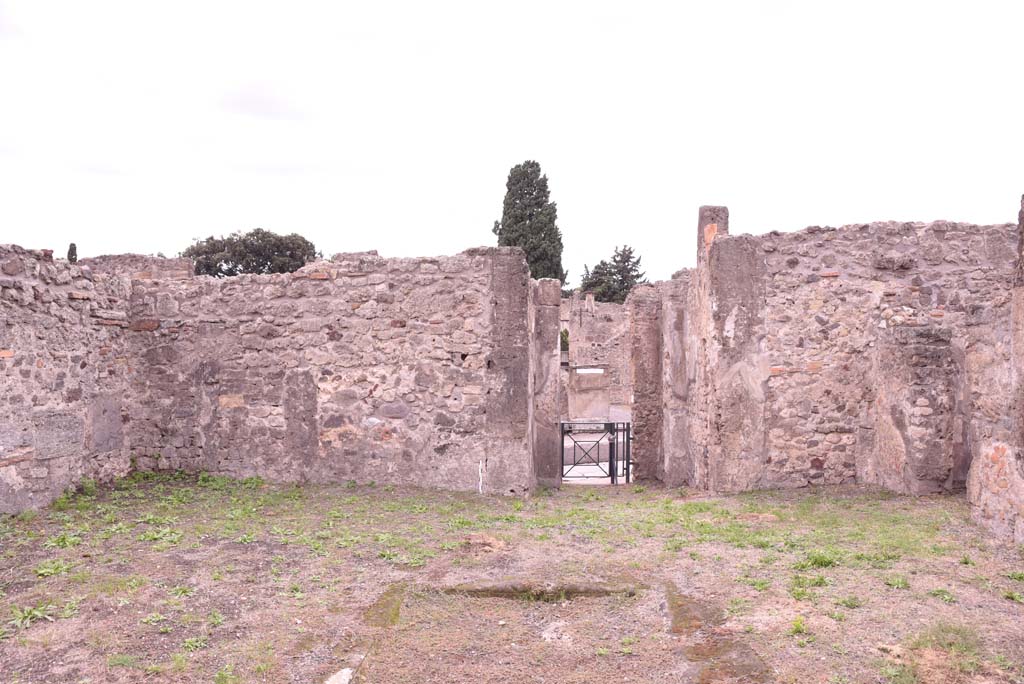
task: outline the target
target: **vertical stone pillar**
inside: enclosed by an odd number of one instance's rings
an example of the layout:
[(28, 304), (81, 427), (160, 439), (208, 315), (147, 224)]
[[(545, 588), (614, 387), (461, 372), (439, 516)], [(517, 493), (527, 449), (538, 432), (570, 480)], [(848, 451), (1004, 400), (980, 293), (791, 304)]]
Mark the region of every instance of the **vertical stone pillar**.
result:
[(1018, 214), (1018, 257), (1014, 287), (1024, 287), (1024, 195), (1022, 195), (1021, 202), (1021, 207)]
[[(488, 374), (496, 389), (487, 395), (487, 429), (493, 436), (522, 438), (528, 431), (528, 334), (523, 322), (527, 320), (529, 291), (529, 270), (522, 250), (515, 247), (497, 247), (484, 250), (491, 260), (490, 292), (491, 296), (491, 319), (493, 347), (487, 361)], [(466, 253), (471, 255), (475, 252), (471, 250)]]
[(536, 477), (539, 485), (557, 487), (561, 482), (561, 452), (559, 423), (560, 389), (560, 317), (561, 283), (554, 279), (531, 280), (530, 287), (530, 386), (531, 390), (530, 443)]
[(697, 261), (698, 267), (707, 263), (710, 248), (716, 237), (729, 234), (729, 212), (726, 206), (700, 206), (697, 236)]
[(1024, 543), (1024, 197), (1022, 197), (1018, 223), (1018, 258), (1012, 285), (1010, 361), (1008, 371), (1010, 391), (1008, 417), (1004, 429), (994, 430), (991, 436), (983, 435), (974, 449), (968, 479), (968, 495), (974, 518), (998, 534), (1009, 536), (1017, 543)]
[(655, 286), (646, 285), (634, 287), (626, 301), (630, 346), (630, 367), (633, 387), (632, 420), (633, 443), (632, 450), (633, 474), (636, 479), (662, 479), (664, 472), (664, 461), (662, 448), (663, 396), (661, 308), (660, 294)]

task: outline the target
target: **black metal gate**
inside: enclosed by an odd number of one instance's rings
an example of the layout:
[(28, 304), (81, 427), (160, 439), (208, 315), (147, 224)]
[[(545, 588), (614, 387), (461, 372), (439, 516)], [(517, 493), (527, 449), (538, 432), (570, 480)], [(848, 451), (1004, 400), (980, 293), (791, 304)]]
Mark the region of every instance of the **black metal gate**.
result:
[(574, 422), (560, 422), (562, 447), (562, 478), (610, 479), (611, 484), (616, 484), (621, 480), (631, 482), (631, 424), (627, 422)]

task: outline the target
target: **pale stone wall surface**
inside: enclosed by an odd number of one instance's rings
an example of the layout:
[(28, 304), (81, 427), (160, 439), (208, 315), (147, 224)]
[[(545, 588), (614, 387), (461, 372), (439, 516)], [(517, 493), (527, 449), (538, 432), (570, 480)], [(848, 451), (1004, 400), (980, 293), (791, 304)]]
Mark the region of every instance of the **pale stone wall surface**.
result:
[(880, 223), (765, 237), (760, 240), (766, 267), (764, 336), (760, 343), (766, 374), (766, 462), (761, 480), (767, 485), (854, 481), (875, 482), (899, 491), (918, 493), (962, 488), (972, 455), (1008, 412), (994, 408), (1009, 391), (1009, 289), (1015, 258), (1016, 231), (1013, 225), (985, 226), (938, 222), (929, 224)]
[[(1024, 235), (1024, 204), (1017, 225), (883, 222), (755, 236), (732, 236), (725, 207), (700, 208), (696, 268), (633, 291), (623, 306), (576, 299), (564, 304), (556, 281), (532, 281), (521, 250), (483, 247), (448, 257), (388, 260), (372, 252), (338, 255), (289, 274), (218, 279), (192, 276), (187, 260), (118, 255), (67, 264), (47, 252), (0, 245), (0, 511), (13, 512), (45, 503), (84, 477), (108, 478), (131, 467), (198, 470), (287, 481), (378, 481), (512, 494), (560, 481), (558, 419), (574, 412), (632, 413), (636, 477), (719, 491), (861, 482), (911, 494), (966, 491), (977, 518), (1002, 535), (1024, 542), (1024, 280), (1019, 254)], [(569, 327), (571, 363), (605, 369), (602, 376), (574, 375), (559, 369), (558, 329)]]
[(662, 304), (657, 289), (649, 284), (633, 288), (625, 303), (627, 316), (630, 346), (628, 350), (628, 358), (633, 387), (633, 401), (631, 409), (633, 444), (632, 452), (633, 474), (638, 479), (664, 479), (664, 464), (662, 438), (662, 422), (664, 413), (661, 403), (663, 395), (662, 356), (661, 350)]
[(331, 261), (310, 264), (294, 274), (137, 282), (131, 302), (131, 321), (149, 328), (132, 385), (131, 438), (141, 467), (179, 468), (290, 481), (378, 481), (508, 493), (529, 491), (534, 480), (528, 435), (528, 272), (521, 250), (482, 248), (451, 257), (388, 260), (371, 253), (336, 255)]
[[(977, 390), (983, 397), (983, 418), (988, 429), (978, 436), (968, 478), (968, 496), (973, 505), (975, 517), (995, 531), (1020, 543), (1024, 543), (1024, 197), (1022, 197), (1018, 223), (1018, 261), (1012, 282), (1010, 320), (999, 322), (1010, 327), (1009, 362), (1006, 368), (990, 367), (987, 378), (995, 383), (992, 392)], [(997, 348), (1004, 352), (1007, 342), (1000, 337)], [(1005, 306), (999, 310), (1005, 315)]]
[(530, 281), (529, 316), (528, 320), (530, 339), (530, 383), (528, 393), (532, 400), (529, 404), (530, 416), (530, 442), (533, 458), (535, 475), (539, 486), (558, 486), (561, 482), (561, 435), (559, 426), (562, 386), (560, 362), (560, 318), (561, 282), (552, 278)]
[[(729, 236), (728, 214), (722, 207), (701, 209), (698, 236), (698, 266), (652, 288), (661, 305), (659, 347), (651, 350), (649, 323), (631, 329), (634, 369), (661, 358), (660, 433), (665, 482), (726, 491), (850, 482), (876, 483), (902, 493), (967, 490), (978, 517), (995, 529), (1024, 538), (1024, 459), (1022, 455), (1021, 336), (1021, 307), (1014, 307), (1014, 279), (1021, 226), (885, 222), (757, 236)], [(656, 422), (659, 399), (638, 396), (632, 410), (644, 424)], [(637, 288), (626, 304), (652, 298), (651, 288)], [(635, 452), (640, 463), (647, 448), (638, 443)], [(646, 428), (636, 423), (637, 441)]]
[(25, 249), (11, 245), (0, 245), (0, 512), (12, 513), (46, 504), (66, 488), (86, 477), (102, 478), (127, 471), (129, 454), (124, 423), (127, 415), (126, 391), (133, 361), (129, 351), (127, 304), (131, 288), (128, 279), (94, 272), (85, 264), (75, 265), (53, 260), (51, 251)]
[(76, 265), (53, 261), (50, 252), (0, 246), (0, 511), (14, 512), (42, 505), (85, 477), (108, 478), (130, 469), (181, 469), (291, 481), (370, 480), (502, 493), (528, 492), (535, 484), (537, 463), (552, 471), (557, 441), (558, 289), (545, 280), (532, 286), (521, 250), (483, 247), (450, 257), (387, 260), (372, 253), (341, 255), (290, 274), (222, 279), (192, 276), (188, 260), (121, 255), (82, 260)]
[(592, 296), (575, 293), (568, 301), (567, 319), (565, 323), (569, 332), (569, 359), (571, 367), (593, 367), (605, 370), (603, 381), (608, 398), (604, 401), (610, 406), (628, 407), (632, 399), (632, 384), (630, 372), (630, 343), (627, 313), (623, 304), (596, 302)]

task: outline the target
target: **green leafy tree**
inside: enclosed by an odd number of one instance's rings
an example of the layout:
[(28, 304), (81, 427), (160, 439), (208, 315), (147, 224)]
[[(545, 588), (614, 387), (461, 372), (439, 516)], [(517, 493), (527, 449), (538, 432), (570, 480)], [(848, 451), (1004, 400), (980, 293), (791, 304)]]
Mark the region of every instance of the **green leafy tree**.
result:
[(225, 237), (210, 237), (204, 240), (197, 240), (180, 255), (194, 260), (196, 275), (206, 275), (225, 277), (248, 273), (262, 274), (292, 272), (320, 256), (313, 243), (298, 234), (280, 235), (259, 228), (245, 233), (237, 232)]
[(550, 201), (547, 176), (541, 174), (540, 164), (535, 161), (526, 161), (513, 167), (508, 176), (501, 220), (494, 223), (493, 232), (498, 238), (498, 246), (520, 246), (525, 252), (532, 278), (555, 278), (565, 283), (567, 272), (563, 270), (561, 259), (563, 248), (561, 233), (556, 224), (557, 218), (556, 204)]
[(634, 250), (626, 244), (622, 248), (616, 247), (611, 260), (602, 260), (591, 270), (585, 265), (580, 291), (592, 293), (596, 301), (623, 303), (632, 288), (637, 284), (646, 283), (645, 273), (640, 270), (640, 256), (634, 256)]

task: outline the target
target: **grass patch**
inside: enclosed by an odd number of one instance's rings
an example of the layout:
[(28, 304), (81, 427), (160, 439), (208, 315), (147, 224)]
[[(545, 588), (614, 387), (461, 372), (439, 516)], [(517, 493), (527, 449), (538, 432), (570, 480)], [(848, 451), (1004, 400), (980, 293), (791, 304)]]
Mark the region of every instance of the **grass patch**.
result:
[(44, 541), (44, 548), (68, 548), (80, 545), (83, 541), (81, 536), (75, 533), (63, 532)]
[(856, 609), (861, 607), (864, 605), (864, 601), (860, 598), (854, 595), (850, 595), (841, 599), (836, 602), (836, 605), (850, 609)]
[(803, 635), (808, 633), (808, 628), (804, 616), (798, 614), (794, 619), (787, 633), (790, 635)]
[(72, 567), (70, 563), (62, 559), (50, 559), (40, 563), (35, 567), (34, 571), (37, 576), (43, 578), (66, 574)]
[(891, 588), (904, 590), (909, 589), (909, 581), (905, 576), (899, 575), (895, 575), (886, 577), (884, 581), (885, 585)]
[(808, 552), (803, 559), (794, 565), (797, 569), (826, 568), (834, 567), (839, 565), (840, 559), (839, 554), (833, 550), (823, 550), (817, 549)]
[(951, 604), (957, 601), (954, 595), (946, 589), (938, 588), (928, 592), (928, 595), (937, 598), (945, 603)]
[(12, 627), (22, 630), (27, 629), (34, 623), (40, 621), (54, 621), (53, 613), (54, 607), (52, 604), (41, 603), (34, 606), (19, 607), (17, 606), (11, 606), (12, 619), (8, 622)]
[(958, 671), (965, 673), (973, 673), (979, 670), (981, 659), (980, 651), (981, 645), (980, 639), (972, 627), (941, 622), (930, 627), (915, 638), (910, 645), (912, 649), (930, 648), (944, 651), (950, 654), (953, 663)]
[(126, 654), (114, 654), (107, 657), (107, 664), (109, 667), (132, 668), (141, 668), (140, 660), (137, 656)]

